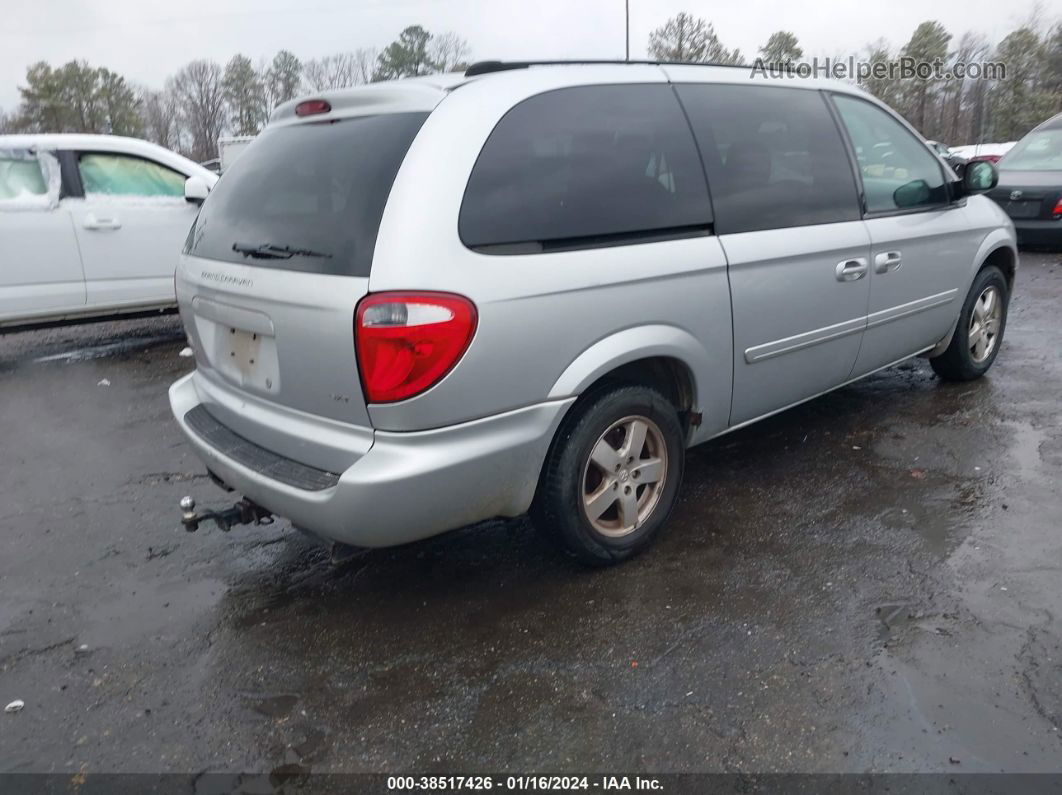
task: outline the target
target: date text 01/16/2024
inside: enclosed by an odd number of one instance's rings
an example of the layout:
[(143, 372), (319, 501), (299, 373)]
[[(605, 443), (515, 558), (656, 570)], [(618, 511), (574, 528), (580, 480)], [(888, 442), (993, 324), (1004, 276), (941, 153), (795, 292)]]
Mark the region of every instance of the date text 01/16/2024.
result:
[(445, 792), (498, 790), (503, 791), (534, 791), (555, 792), (572, 790), (579, 791), (597, 790), (602, 791), (658, 791), (662, 789), (662, 782), (654, 777), (633, 776), (547, 776), (543, 775), (473, 776), (451, 776), (392, 776), (387, 779), (387, 791), (424, 791)]

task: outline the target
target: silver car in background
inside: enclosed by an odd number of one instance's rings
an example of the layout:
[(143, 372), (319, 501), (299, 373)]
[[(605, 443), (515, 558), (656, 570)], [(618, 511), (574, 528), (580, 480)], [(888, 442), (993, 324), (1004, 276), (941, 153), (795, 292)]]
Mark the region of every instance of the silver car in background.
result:
[(486, 64), (455, 74), (370, 85), (286, 103), (207, 198), (179, 261), (176, 292), (198, 367), (169, 390), (172, 409), (190, 443), (218, 481), (243, 495), (243, 518), (276, 514), (325, 539), (366, 548), (406, 543), (487, 518), (524, 514), (577, 558), (595, 566), (624, 560), (651, 543), (667, 522), (683, 475), (684, 450), (921, 353), (944, 379), (971, 380), (987, 372), (999, 350), (1018, 261), (1012, 224), (995, 203), (977, 194), (995, 185), (992, 164), (971, 165), (961, 182), (897, 114), (853, 86), (814, 80), (755, 81), (739, 68), (653, 64)]

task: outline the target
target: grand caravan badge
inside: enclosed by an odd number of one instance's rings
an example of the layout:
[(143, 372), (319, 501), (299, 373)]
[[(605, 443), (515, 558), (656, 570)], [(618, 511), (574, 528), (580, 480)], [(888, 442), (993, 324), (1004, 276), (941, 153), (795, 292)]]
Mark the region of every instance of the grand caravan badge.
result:
[(253, 280), (245, 277), (237, 277), (205, 270), (201, 272), (201, 278), (205, 281), (236, 287), (253, 287)]

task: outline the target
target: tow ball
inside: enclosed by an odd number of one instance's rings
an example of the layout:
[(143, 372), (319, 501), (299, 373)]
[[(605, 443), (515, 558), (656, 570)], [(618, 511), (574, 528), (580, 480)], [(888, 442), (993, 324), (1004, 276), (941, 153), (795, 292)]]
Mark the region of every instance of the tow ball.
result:
[(224, 510), (195, 512), (196, 502), (191, 496), (184, 496), (179, 503), (182, 514), (181, 523), (188, 532), (198, 531), (201, 522), (208, 521), (213, 521), (220, 530), (227, 532), (234, 526), (247, 524), (262, 525), (273, 524), (274, 516), (267, 510), (245, 498), (238, 501), (231, 507)]

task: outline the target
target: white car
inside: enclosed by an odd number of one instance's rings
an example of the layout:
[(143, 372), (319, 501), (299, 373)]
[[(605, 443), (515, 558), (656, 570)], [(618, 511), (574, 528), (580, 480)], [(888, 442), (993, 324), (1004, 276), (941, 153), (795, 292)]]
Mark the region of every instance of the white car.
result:
[(992, 162), (997, 162), (1017, 143), (1014, 141), (1002, 143), (988, 143), (974, 144), (950, 147), (950, 152), (968, 160), (981, 159), (988, 159)]
[(217, 180), (216, 174), (173, 152), (142, 140), (104, 135), (0, 135), (0, 330), (19, 326), (163, 309), (175, 306), (174, 272), (179, 252), (205, 195)]

